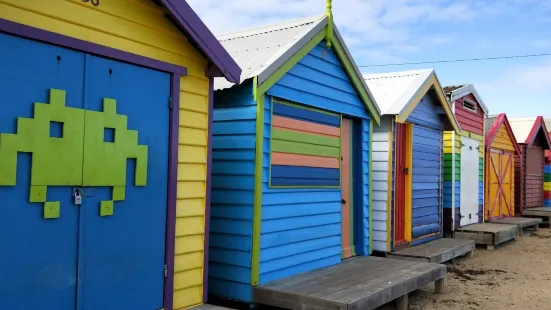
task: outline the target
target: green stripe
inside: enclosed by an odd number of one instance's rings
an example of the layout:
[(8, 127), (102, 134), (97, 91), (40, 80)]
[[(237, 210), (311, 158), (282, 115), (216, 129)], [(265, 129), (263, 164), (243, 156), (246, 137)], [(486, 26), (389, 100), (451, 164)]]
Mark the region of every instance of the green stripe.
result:
[(544, 182), (551, 182), (551, 174), (545, 174), (544, 177)]
[(287, 102), (275, 99), (274, 98), (273, 102), (289, 106), (298, 108), (315, 112), (319, 113), (328, 114), (326, 115), (336, 116), (340, 117), (340, 114), (329, 112), (322, 110), (305, 106), (304, 105), (300, 105)]
[(336, 147), (332, 147), (315, 145), (295, 142), (280, 140), (276, 139), (272, 139), (271, 148), (273, 152), (278, 152), (298, 154), (329, 157), (339, 158), (340, 154), (340, 148)]
[(448, 153), (444, 154), (444, 161), (451, 161), (454, 156), (456, 160), (456, 161), (460, 161), (461, 156), (459, 155), (461, 154), (455, 154)]
[(274, 139), (288, 141), (310, 144), (334, 147), (340, 147), (340, 138), (336, 137), (330, 137), (304, 133), (295, 131), (274, 128), (272, 131), (272, 138)]
[[(444, 181), (454, 181), (452, 178), (452, 174), (450, 173), (445, 173), (444, 176)], [(458, 173), (456, 173), (455, 177), (455, 181), (461, 181), (460, 180), (460, 174)]]

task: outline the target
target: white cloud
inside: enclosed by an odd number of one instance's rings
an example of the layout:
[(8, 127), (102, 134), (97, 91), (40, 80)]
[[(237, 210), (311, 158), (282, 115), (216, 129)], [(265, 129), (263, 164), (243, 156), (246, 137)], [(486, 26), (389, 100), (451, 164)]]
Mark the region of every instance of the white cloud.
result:
[(482, 87), (493, 90), (497, 90), (507, 92), (513, 89), (522, 89), (522, 91), (537, 92), (551, 92), (551, 61), (546, 60), (532, 63), (532, 64), (521, 66), (519, 65), (506, 68), (494, 79), (489, 81), (488, 83), (481, 84)]

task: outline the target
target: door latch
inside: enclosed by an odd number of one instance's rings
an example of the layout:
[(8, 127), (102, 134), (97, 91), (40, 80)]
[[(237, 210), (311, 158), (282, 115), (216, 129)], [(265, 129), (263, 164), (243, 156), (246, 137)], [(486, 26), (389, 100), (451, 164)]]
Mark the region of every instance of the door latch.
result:
[(407, 167), (406, 166), (403, 170), (403, 171), (406, 175), (409, 174), (409, 168)]
[(79, 188), (74, 188), (73, 191), (74, 204), (77, 205), (81, 205), (82, 203), (82, 190)]
[(346, 204), (348, 202), (346, 200), (342, 199), (341, 198), (341, 202), (342, 204)]

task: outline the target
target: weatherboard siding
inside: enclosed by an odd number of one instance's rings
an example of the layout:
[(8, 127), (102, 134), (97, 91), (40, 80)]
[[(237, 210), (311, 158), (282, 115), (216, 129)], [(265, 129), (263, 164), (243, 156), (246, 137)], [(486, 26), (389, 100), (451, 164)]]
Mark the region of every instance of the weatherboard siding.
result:
[[(458, 122), (462, 130), (474, 133), (478, 135), (483, 135), (484, 125), (484, 112), (476, 99), (471, 93), (465, 96), (460, 98), (455, 101), (455, 115)], [(475, 113), (463, 107), (464, 98), (476, 104), (477, 108)]]
[(382, 117), (380, 126), (375, 126), (373, 129), (372, 156), (373, 160), (372, 165), (373, 170), (372, 175), (372, 228), (373, 250), (383, 252), (390, 251), (387, 247), (388, 232), (387, 223), (388, 219), (389, 193), (389, 185), (388, 180), (393, 176), (389, 174), (389, 159), (392, 154), (389, 154), (391, 147), (389, 139), (392, 126), (392, 119), (389, 117)]
[(362, 199), (358, 199), (362, 216), (360, 220), (363, 226), (361, 237), (357, 239), (365, 243), (355, 249), (359, 255), (368, 255), (369, 224), (369, 139), (370, 117), (342, 65), (333, 50), (327, 50), (323, 43), (318, 45), (276, 83), (268, 92), (265, 103), (265, 111), (263, 173), (262, 216), (260, 250), (260, 284), (287, 277), (300, 273), (341, 263), (341, 188), (310, 188), (286, 189), (270, 188), (269, 183), (270, 150), (272, 99), (283, 99), (293, 103), (360, 118), (357, 122), (361, 122), (362, 150), (361, 179)]
[(251, 257), (254, 193), (255, 163), (256, 107), (256, 103), (253, 99), (251, 82), (225, 90), (215, 92), (214, 101), (212, 172), (209, 272), (209, 293), (220, 296), (242, 301), (251, 301)]
[(42, 1), (0, 0), (0, 18), (74, 38), (162, 61), (187, 67), (189, 76), (182, 76), (180, 84), (180, 110), (178, 172), (175, 249), (174, 308), (181, 308), (201, 303), (203, 299), (203, 265), (207, 161), (209, 82), (205, 74), (208, 64), (207, 59), (195, 48), (175, 25), (167, 19), (162, 9), (151, 0), (101, 1), (99, 6), (95, 7), (80, 0), (56, 0)]
[(413, 123), (412, 194), (412, 244), (417, 244), (429, 241), (440, 236), (441, 232), (442, 181), (443, 157), (443, 132), (444, 124), (439, 115), (439, 109), (429, 91), (423, 98), (408, 118), (409, 122)]

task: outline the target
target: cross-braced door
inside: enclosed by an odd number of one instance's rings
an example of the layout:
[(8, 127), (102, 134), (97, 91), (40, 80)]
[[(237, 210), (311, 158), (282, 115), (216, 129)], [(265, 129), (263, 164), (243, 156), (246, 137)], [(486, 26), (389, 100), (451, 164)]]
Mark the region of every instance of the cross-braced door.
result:
[(510, 152), (492, 149), (491, 150), (489, 156), (489, 162), (487, 170), (489, 183), (487, 200), (488, 200), (486, 215), (486, 219), (496, 219), (506, 217), (514, 216), (514, 182), (512, 177), (514, 170), (514, 163), (513, 154)]

